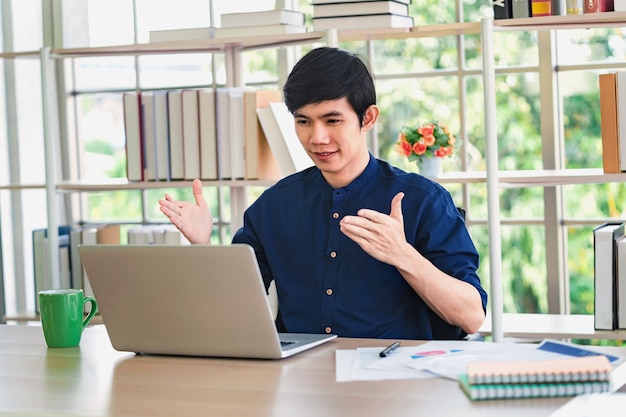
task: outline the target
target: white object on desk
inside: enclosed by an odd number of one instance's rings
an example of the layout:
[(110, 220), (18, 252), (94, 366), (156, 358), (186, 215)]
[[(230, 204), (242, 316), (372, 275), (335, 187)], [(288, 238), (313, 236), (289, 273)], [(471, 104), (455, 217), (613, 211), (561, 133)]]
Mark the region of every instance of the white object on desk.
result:
[(548, 417), (601, 417), (620, 414), (619, 410), (626, 410), (626, 393), (600, 393), (596, 394), (588, 394), (577, 396)]

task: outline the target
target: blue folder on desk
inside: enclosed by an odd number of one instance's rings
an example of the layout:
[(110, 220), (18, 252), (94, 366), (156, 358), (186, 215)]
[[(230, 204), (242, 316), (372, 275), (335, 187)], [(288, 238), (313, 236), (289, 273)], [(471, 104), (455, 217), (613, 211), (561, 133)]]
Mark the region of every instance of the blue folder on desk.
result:
[(79, 245), (79, 253), (113, 346), (116, 350), (152, 354), (275, 359), (287, 357), (333, 339), (337, 335), (281, 333), (277, 332), (269, 303), (253, 249), (248, 245), (241, 244), (223, 245), (98, 245)]

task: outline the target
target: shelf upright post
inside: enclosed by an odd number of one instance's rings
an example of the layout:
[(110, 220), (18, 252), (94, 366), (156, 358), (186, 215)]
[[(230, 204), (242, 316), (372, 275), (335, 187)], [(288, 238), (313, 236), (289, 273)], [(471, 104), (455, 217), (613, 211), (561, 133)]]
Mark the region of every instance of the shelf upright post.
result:
[(6, 320), (5, 318), (6, 314), (5, 297), (4, 272), (3, 254), (2, 247), (2, 226), (0, 221), (0, 324), (5, 324)]
[[(243, 226), (243, 218), (242, 214), (248, 206), (247, 189), (245, 185), (239, 186), (234, 183), (230, 188), (230, 206), (231, 218), (230, 223), (231, 239), (237, 230)], [(240, 87), (244, 86), (243, 76), (244, 74), (241, 55), (242, 51), (237, 47), (226, 47), (225, 52), (227, 74), (226, 85), (230, 87)], [(225, 201), (221, 203), (225, 205)]]
[(53, 68), (51, 61), (51, 51), (50, 47), (43, 47), (40, 51), (42, 102), (44, 148), (45, 162), (45, 174), (47, 215), (48, 262), (47, 266), (52, 285), (56, 286), (60, 285), (60, 270), (58, 250), (58, 214), (56, 193), (57, 163), (55, 126), (53, 109), (55, 105), (54, 77)]
[(485, 122), (486, 183), (488, 208), (489, 258), (490, 264), (490, 294), (492, 329), (492, 338), (495, 343), (503, 340), (502, 317), (503, 311), (502, 290), (501, 259), (502, 255), (501, 250), (500, 217), (499, 193), (498, 148), (496, 121), (496, 97), (495, 74), (495, 61), (493, 47), (493, 18), (483, 18), (481, 22), (481, 33), (483, 68), (483, 84), (485, 112), (484, 114)]

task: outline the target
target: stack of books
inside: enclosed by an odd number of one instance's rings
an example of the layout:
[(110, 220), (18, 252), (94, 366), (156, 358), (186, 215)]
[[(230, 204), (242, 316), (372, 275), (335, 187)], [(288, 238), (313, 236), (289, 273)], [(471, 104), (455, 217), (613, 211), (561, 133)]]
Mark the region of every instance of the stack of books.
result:
[(626, 223), (621, 221), (605, 223), (594, 228), (593, 234), (594, 250), (594, 328), (600, 330), (626, 329)]
[(595, 355), (552, 360), (489, 361), (471, 362), (467, 363), (467, 373), (459, 376), (459, 386), (470, 400), (475, 400), (528, 398), (551, 397), (565, 397), (585, 394), (610, 392), (611, 386), (612, 365), (607, 357), (603, 355)]
[(306, 32), (305, 19), (305, 13), (296, 10), (284, 9), (275, 9), (271, 10), (245, 12), (229, 13), (221, 15), (221, 27), (214, 30), (215, 38), (221, 38), (245, 36), (274, 35), (301, 33)]
[(149, 42), (158, 42), (189, 41), (214, 38), (218, 39), (236, 37), (303, 33), (307, 31), (305, 24), (305, 14), (299, 11), (286, 9), (274, 9), (259, 11), (221, 14), (221, 27), (209, 27), (187, 28), (149, 31)]
[(414, 26), (413, 18), (409, 16), (408, 7), (412, 0), (392, 0), (388, 1), (368, 0), (355, 1), (347, 0), (312, 0), (313, 12), (313, 30), (320, 31), (331, 29), (344, 30), (388, 28), (409, 28)]

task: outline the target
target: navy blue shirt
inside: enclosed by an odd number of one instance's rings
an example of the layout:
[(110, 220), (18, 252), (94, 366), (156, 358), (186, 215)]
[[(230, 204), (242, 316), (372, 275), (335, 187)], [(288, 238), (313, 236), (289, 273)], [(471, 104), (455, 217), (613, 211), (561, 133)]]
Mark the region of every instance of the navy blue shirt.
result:
[(414, 173), (407, 173), (370, 155), (370, 162), (364, 172), (346, 187), (335, 189), (326, 182), (318, 168), (312, 167), (283, 179), (265, 191), (245, 212), (243, 226), (234, 236), (233, 243), (248, 243), (255, 250), (266, 287), (275, 279), (280, 311), (279, 330), (289, 332), (332, 333), (345, 337), (394, 338), (401, 339), (439, 339), (463, 337), (463, 331), (446, 323), (433, 312), (409, 285), (394, 266), (376, 260), (340, 231), (338, 222), (346, 215), (355, 215), (359, 209), (366, 208), (389, 214), (392, 198), (399, 192), (403, 191), (402, 209), (407, 241), (443, 272), (473, 285), (481, 295), (484, 310), (488, 298), (476, 273), (479, 258), (462, 218), (447, 191), (438, 184)]

